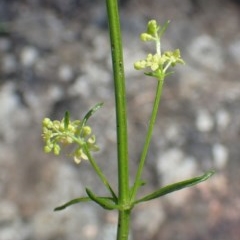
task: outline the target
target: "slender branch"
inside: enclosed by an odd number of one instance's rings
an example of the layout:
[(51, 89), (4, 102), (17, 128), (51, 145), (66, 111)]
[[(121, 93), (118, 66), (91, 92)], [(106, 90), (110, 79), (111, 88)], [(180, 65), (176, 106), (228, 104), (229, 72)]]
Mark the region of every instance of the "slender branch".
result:
[(154, 127), (158, 111), (160, 101), (161, 97), (164, 80), (162, 79), (163, 80), (158, 80), (158, 83), (155, 97), (153, 109), (152, 111), (150, 120), (146, 137), (143, 149), (140, 160), (140, 163), (139, 163), (137, 172), (134, 184), (133, 189), (131, 196), (131, 202), (134, 202), (141, 179), (143, 169), (148, 151), (151, 140)]
[(103, 183), (109, 190), (112, 196), (116, 201), (117, 199), (117, 197), (107, 179), (99, 167), (89, 151), (86, 145), (83, 145), (83, 148), (93, 168)]

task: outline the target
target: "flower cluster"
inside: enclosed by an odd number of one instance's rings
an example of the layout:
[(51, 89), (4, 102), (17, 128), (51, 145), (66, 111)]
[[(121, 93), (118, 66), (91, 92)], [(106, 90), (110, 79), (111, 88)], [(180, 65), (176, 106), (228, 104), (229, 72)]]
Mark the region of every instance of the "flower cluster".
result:
[(155, 77), (160, 80), (162, 80), (168, 75), (172, 73), (166, 71), (170, 68), (168, 67), (173, 67), (177, 64), (184, 64), (184, 62), (180, 55), (180, 51), (181, 50), (177, 49), (174, 51), (167, 51), (162, 54), (161, 53), (161, 37), (162, 35), (165, 31), (167, 27), (169, 22), (168, 22), (163, 26), (158, 25), (156, 21), (152, 20), (148, 22), (147, 32), (141, 34), (140, 37), (142, 41), (154, 41), (156, 45), (156, 53), (154, 54), (148, 54), (146, 58), (146, 59), (138, 61), (134, 64), (135, 69), (137, 70), (141, 70), (146, 68), (150, 68), (152, 72), (147, 72), (144, 74)]
[(80, 163), (82, 159), (87, 160), (89, 159), (86, 153), (86, 148), (89, 151), (95, 151), (99, 150), (98, 146), (95, 144), (96, 140), (94, 135), (90, 135), (92, 131), (90, 127), (83, 124), (80, 120), (72, 121), (69, 120), (69, 116), (66, 114), (64, 118), (60, 121), (56, 120), (52, 121), (52, 120), (48, 118), (44, 118), (42, 124), (43, 133), (42, 135), (45, 143), (44, 150), (47, 153), (52, 152), (56, 155), (59, 155), (61, 150), (61, 146), (66, 146), (75, 143), (77, 146), (73, 153), (71, 155), (76, 163)]
[(140, 37), (142, 41), (146, 41), (157, 40), (159, 37), (158, 32), (160, 28), (161, 27), (157, 24), (156, 20), (151, 20), (148, 22), (147, 31), (147, 32), (142, 33), (140, 36)]

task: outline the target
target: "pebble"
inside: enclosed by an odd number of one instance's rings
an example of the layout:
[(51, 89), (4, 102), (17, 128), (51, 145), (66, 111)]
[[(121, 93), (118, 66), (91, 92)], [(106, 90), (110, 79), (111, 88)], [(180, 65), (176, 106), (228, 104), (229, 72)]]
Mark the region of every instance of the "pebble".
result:
[(28, 110), (21, 105), (18, 97), (16, 93), (16, 87), (14, 83), (12, 82), (8, 82), (3, 85), (2, 86), (0, 90), (0, 100), (1, 104), (0, 113), (0, 131), (1, 139), (8, 143), (8, 144), (13, 143), (14, 140), (17, 139), (18, 135), (21, 132), (22, 128), (29, 124), (31, 120)]
[(230, 115), (225, 109), (221, 109), (217, 111), (216, 116), (216, 122), (219, 129), (224, 129), (229, 125), (231, 118), (230, 120)]
[(214, 121), (212, 117), (208, 111), (206, 110), (199, 110), (197, 113), (196, 122), (197, 123), (195, 123), (198, 130), (198, 131), (203, 132), (209, 132), (213, 129), (214, 125)]
[(185, 140), (184, 134), (182, 134), (182, 131), (178, 124), (172, 123), (173, 124), (168, 124), (170, 125), (166, 127), (165, 134), (166, 140), (169, 142), (174, 143), (174, 144), (179, 146), (183, 144)]
[(37, 61), (38, 57), (38, 52), (36, 48), (30, 47), (28, 46), (23, 48), (20, 54), (20, 59), (23, 66), (28, 67), (32, 66)]
[(196, 161), (193, 157), (187, 156), (185, 155), (183, 151), (177, 148), (173, 148), (168, 150), (160, 156), (157, 163), (157, 167), (158, 173), (161, 178), (161, 183), (164, 185), (178, 181), (190, 177), (194, 175), (197, 169), (197, 166)]
[(226, 165), (228, 161), (229, 153), (228, 149), (223, 145), (218, 143), (217, 143), (213, 145), (212, 149), (213, 159), (215, 167), (219, 169), (223, 169)]
[(68, 94), (71, 96), (79, 96), (79, 95), (84, 97), (87, 98), (90, 96), (91, 90), (89, 85), (88, 76), (84, 75), (80, 76), (78, 76), (74, 83), (74, 84), (71, 85), (68, 90)]
[(72, 80), (73, 76), (73, 72), (72, 68), (68, 65), (64, 65), (60, 66), (60, 67), (58, 71), (58, 76), (60, 79), (61, 80), (64, 82), (70, 82), (68, 81)]

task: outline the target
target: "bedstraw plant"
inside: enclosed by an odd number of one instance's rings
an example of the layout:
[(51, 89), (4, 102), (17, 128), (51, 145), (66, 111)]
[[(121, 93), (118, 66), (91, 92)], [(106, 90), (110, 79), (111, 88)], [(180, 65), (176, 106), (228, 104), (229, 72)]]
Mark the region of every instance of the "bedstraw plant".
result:
[(117, 240), (127, 240), (129, 235), (130, 217), (133, 208), (138, 204), (155, 199), (175, 191), (192, 186), (206, 180), (213, 175), (213, 171), (209, 171), (202, 175), (166, 186), (159, 189), (140, 198), (137, 197), (138, 190), (146, 183), (142, 179), (142, 175), (156, 119), (163, 87), (166, 77), (174, 73), (172, 70), (177, 64), (184, 64), (179, 50), (161, 52), (161, 39), (169, 24), (169, 21), (163, 25), (159, 25), (154, 19), (148, 22), (146, 31), (139, 36), (142, 41), (152, 41), (155, 45), (155, 52), (147, 55), (145, 59), (137, 61), (134, 65), (135, 70), (144, 70), (146, 75), (155, 79), (156, 83), (156, 92), (145, 140), (135, 177), (134, 185), (130, 186), (129, 181), (129, 160), (128, 149), (127, 126), (126, 96), (125, 89), (125, 79), (122, 48), (120, 25), (117, 0), (106, 0), (107, 13), (111, 48), (114, 88), (115, 94), (116, 124), (117, 139), (118, 185), (118, 191), (115, 191), (93, 157), (92, 153), (99, 150), (96, 142), (96, 138), (92, 131), (91, 127), (87, 125), (88, 120), (98, 109), (102, 107), (103, 103), (99, 103), (89, 110), (82, 120), (77, 120), (71, 121), (68, 110), (61, 121), (45, 118), (43, 121), (43, 137), (45, 145), (43, 150), (47, 153), (52, 152), (56, 155), (60, 155), (61, 149), (65, 146), (70, 145), (74, 146), (73, 150), (70, 154), (73, 158), (76, 164), (80, 164), (82, 160), (88, 160), (103, 184), (109, 192), (109, 196), (99, 196), (86, 187), (86, 195), (72, 200), (56, 208), (55, 211), (59, 211), (74, 204), (89, 201), (93, 201), (105, 209), (118, 211)]

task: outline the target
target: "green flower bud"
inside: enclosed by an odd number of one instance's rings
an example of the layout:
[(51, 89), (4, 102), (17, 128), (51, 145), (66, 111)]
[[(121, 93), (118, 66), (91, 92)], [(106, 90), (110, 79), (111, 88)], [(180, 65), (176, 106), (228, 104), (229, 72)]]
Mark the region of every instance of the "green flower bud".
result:
[(80, 164), (81, 160), (81, 158), (77, 156), (74, 156), (74, 161), (76, 164)]
[(48, 118), (44, 118), (42, 122), (43, 127), (50, 128), (52, 128), (53, 125), (51, 120)]
[(61, 148), (60, 147), (56, 142), (53, 147), (53, 152), (55, 155), (59, 155), (60, 153)]
[(137, 70), (141, 70), (145, 68), (146, 66), (146, 61), (145, 60), (141, 60), (134, 63), (134, 68)]
[(68, 126), (68, 128), (69, 132), (74, 133), (75, 133), (76, 129), (77, 128), (73, 125), (72, 124), (71, 122)]
[(59, 127), (59, 131), (64, 132), (65, 130), (64, 121), (61, 121)]
[(45, 147), (44, 145), (44, 152), (46, 153), (50, 153), (52, 151), (52, 147), (46, 145)]
[(84, 126), (83, 129), (83, 137), (85, 137), (91, 134), (92, 130), (91, 129), (89, 126)]
[(44, 127), (43, 130), (43, 134), (42, 135), (44, 139), (50, 139), (52, 135), (52, 131), (47, 128)]
[(156, 34), (157, 34), (158, 30), (159, 30), (159, 26), (157, 24), (156, 20), (150, 20), (148, 23), (147, 29), (147, 33), (153, 36)]
[(95, 136), (93, 135), (88, 139), (87, 143), (92, 144), (94, 144), (96, 140)]
[(63, 136), (65, 137), (61, 137), (59, 140), (59, 142), (60, 142), (64, 145), (68, 145), (72, 143), (73, 143), (73, 141), (72, 137), (68, 136)]
[(83, 158), (83, 160), (88, 160), (88, 158), (86, 154), (84, 153), (82, 148), (78, 148), (75, 152), (73, 158), (74, 156), (74, 159), (75, 163), (79, 164)]
[(61, 129), (60, 128), (60, 124), (61, 125), (60, 121), (56, 120), (54, 120), (53, 123), (53, 127), (57, 130)]
[(180, 54), (180, 50), (178, 49), (176, 49), (176, 50), (172, 52), (170, 51), (165, 52), (164, 55), (167, 60), (171, 65), (171, 66), (175, 66), (177, 63), (181, 64), (185, 64), (185, 62), (181, 58)]
[(143, 41), (148, 41), (155, 40), (155, 38), (151, 35), (147, 33), (143, 33), (140, 35), (140, 39)]

